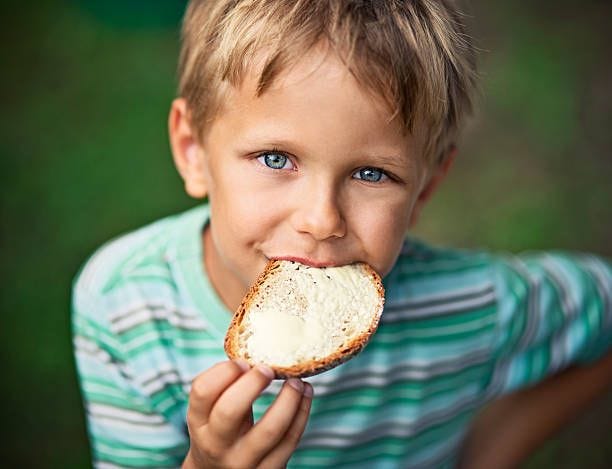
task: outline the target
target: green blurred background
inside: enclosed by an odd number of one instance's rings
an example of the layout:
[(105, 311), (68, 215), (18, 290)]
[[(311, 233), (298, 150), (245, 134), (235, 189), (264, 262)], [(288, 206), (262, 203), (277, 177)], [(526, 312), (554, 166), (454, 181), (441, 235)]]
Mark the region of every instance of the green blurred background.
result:
[[(166, 133), (166, 112), (175, 92), (175, 67), (178, 50), (178, 26), (184, 5), (181, 0), (1, 2), (2, 92), (3, 111), (0, 142), (1, 298), (0, 355), (2, 362), (0, 463), (4, 467), (89, 467), (89, 457), (83, 416), (71, 351), (69, 309), (70, 283), (80, 265), (94, 249), (109, 238), (195, 204), (184, 194), (170, 157)], [(551, 1), (529, 2), (471, 0), (467, 20), (481, 50), (482, 95), (477, 116), (469, 126), (458, 161), (446, 185), (423, 216), (418, 234), (438, 243), (515, 251), (543, 248), (590, 250), (612, 257), (611, 229), (612, 123), (612, 3), (605, 1)], [(531, 458), (528, 468), (612, 467), (612, 399), (610, 395)]]

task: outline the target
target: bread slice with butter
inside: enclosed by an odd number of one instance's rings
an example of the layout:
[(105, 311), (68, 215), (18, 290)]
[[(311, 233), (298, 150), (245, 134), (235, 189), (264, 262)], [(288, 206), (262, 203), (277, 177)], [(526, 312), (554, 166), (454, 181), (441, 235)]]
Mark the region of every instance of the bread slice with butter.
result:
[(230, 359), (241, 358), (252, 364), (265, 364), (274, 370), (277, 378), (302, 377), (311, 376), (332, 368), (348, 360), (361, 351), (377, 328), (384, 305), (384, 288), (378, 274), (368, 264), (360, 263), (337, 267), (315, 268), (292, 261), (272, 260), (249, 290), (233, 317), (225, 338), (225, 351)]

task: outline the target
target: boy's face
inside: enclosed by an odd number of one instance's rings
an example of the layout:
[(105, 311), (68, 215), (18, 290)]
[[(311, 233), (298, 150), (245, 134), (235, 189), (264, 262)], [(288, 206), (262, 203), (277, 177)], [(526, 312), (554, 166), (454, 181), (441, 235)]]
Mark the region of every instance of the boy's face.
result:
[(314, 53), (283, 74), (259, 97), (255, 96), (255, 77), (247, 77), (240, 89), (232, 89), (199, 144), (190, 132), (184, 102), (176, 100), (170, 118), (170, 128), (173, 151), (188, 191), (193, 196), (209, 195), (212, 222), (204, 235), (205, 265), (213, 284), (228, 307), (234, 308), (269, 260), (274, 258), (291, 259), (315, 266), (338, 266), (360, 261), (368, 263), (383, 276), (389, 272), (398, 255), (414, 209), (428, 179), (419, 154), (421, 146), (416, 138), (404, 135), (398, 122), (390, 119), (387, 108), (360, 87), (344, 65), (333, 56)]

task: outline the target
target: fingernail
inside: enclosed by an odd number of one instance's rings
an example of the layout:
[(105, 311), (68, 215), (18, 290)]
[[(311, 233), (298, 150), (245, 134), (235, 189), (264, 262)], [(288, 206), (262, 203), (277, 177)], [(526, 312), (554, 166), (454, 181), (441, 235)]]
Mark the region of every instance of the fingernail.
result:
[(314, 394), (314, 390), (311, 384), (309, 383), (304, 383), (303, 386), (304, 386), (303, 390), (303, 394), (305, 397), (312, 398)]
[(289, 385), (301, 394), (304, 390), (304, 383), (299, 379), (295, 378), (291, 378), (287, 380), (288, 385)]
[(256, 366), (257, 370), (265, 376), (270, 379), (274, 379), (275, 375), (274, 371), (270, 368), (264, 365), (260, 364)]
[(251, 368), (249, 364), (246, 360), (240, 359), (236, 359), (232, 361), (244, 372), (248, 371)]

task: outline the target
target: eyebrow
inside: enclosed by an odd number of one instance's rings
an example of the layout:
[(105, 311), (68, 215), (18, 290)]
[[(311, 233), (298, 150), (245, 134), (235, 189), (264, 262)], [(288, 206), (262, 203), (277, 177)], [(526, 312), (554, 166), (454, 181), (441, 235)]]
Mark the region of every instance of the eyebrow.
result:
[(414, 158), (410, 158), (408, 155), (396, 154), (387, 155), (385, 154), (367, 154), (363, 156), (369, 161), (372, 161), (372, 164), (378, 166), (396, 168), (411, 171), (415, 169), (415, 165)]
[(405, 157), (397, 154), (393, 155), (375, 154), (364, 155), (369, 159), (374, 160), (379, 164), (383, 165), (398, 166), (410, 165), (411, 162), (410, 158)]

